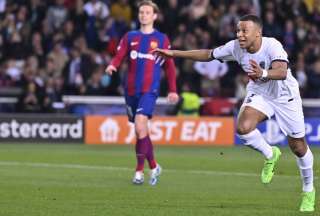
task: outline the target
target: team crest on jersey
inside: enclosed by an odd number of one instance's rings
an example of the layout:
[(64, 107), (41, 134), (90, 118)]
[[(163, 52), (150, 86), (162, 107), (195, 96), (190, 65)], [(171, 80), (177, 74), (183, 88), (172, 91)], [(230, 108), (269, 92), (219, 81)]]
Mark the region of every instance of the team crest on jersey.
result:
[(259, 63), (260, 67), (263, 69), (265, 69), (266, 64), (265, 63), (264, 61), (263, 61)]
[(150, 46), (153, 50), (154, 49), (158, 47), (158, 42), (154, 41), (151, 41)]

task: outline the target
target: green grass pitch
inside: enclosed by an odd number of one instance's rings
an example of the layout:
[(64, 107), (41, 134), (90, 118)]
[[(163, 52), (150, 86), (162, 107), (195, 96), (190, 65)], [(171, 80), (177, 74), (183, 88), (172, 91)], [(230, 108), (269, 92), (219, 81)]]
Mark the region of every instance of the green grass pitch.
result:
[[(282, 148), (283, 153), (275, 176), (271, 184), (266, 186), (260, 183), (260, 173), (263, 162), (262, 156), (253, 150), (243, 147), (232, 147), (228, 148), (214, 147), (190, 147), (156, 146), (157, 159), (164, 169), (158, 185), (153, 187), (148, 184), (148, 176), (146, 171), (146, 183), (141, 186), (131, 185), (131, 179), (134, 173), (135, 159), (133, 146), (97, 146), (50, 144), (0, 144), (0, 216), (123, 216), (143, 216), (204, 216), (208, 215), (227, 216), (252, 216), (316, 215), (320, 215), (317, 201), (316, 212), (312, 214), (299, 214), (298, 207), (300, 202), (301, 184), (294, 157), (288, 148)], [(320, 148), (312, 148), (315, 160), (315, 176), (319, 175)]]

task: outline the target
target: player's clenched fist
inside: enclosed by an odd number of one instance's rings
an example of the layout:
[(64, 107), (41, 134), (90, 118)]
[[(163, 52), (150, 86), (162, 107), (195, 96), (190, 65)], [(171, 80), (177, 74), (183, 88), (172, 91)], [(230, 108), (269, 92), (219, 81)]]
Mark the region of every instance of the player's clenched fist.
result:
[(174, 104), (178, 102), (179, 101), (179, 97), (177, 93), (171, 92), (170, 92), (167, 97), (168, 102)]
[(250, 59), (249, 61), (251, 68), (249, 72), (248, 71), (248, 76), (255, 80), (261, 78), (262, 74), (262, 70), (261, 68), (256, 61)]

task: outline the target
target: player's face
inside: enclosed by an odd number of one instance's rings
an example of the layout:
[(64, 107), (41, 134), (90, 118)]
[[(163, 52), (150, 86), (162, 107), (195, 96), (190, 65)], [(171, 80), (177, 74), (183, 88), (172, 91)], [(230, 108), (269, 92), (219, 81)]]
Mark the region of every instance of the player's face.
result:
[(246, 49), (250, 48), (254, 44), (257, 39), (260, 39), (261, 35), (261, 29), (258, 25), (251, 21), (239, 21), (238, 25), (237, 26), (237, 37), (241, 48)]
[(157, 15), (154, 11), (153, 7), (148, 5), (144, 5), (139, 8), (139, 12), (138, 16), (140, 24), (143, 25), (148, 25), (153, 24), (155, 20), (157, 17)]

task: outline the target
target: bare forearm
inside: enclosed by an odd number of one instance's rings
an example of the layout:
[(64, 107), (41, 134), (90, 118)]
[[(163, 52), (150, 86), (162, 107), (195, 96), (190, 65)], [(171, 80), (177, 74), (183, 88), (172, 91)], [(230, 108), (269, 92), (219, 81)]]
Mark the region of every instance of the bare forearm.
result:
[(267, 74), (268, 74), (267, 78), (274, 80), (282, 80), (286, 79), (287, 75), (288, 63), (283, 61), (274, 61), (273, 63), (272, 61), (271, 69), (267, 70)]
[(213, 59), (211, 55), (211, 50), (207, 49), (203, 49), (199, 50), (192, 50), (186, 51), (176, 50), (172, 50), (173, 52), (173, 57), (176, 57), (185, 58), (197, 61), (202, 61), (206, 62), (207, 61), (211, 61)]
[(286, 79), (287, 74), (287, 70), (286, 69), (278, 68), (276, 69), (271, 69), (267, 70), (268, 74), (267, 78), (268, 78), (272, 80), (282, 80)]
[(248, 76), (254, 79), (265, 79), (278, 80), (282, 80), (286, 79), (287, 75), (287, 71), (288, 67), (287, 62), (281, 61), (274, 61), (271, 66), (271, 69), (267, 70), (261, 68), (256, 61), (252, 60), (249, 60), (249, 62), (251, 66), (251, 68), (248, 72)]

